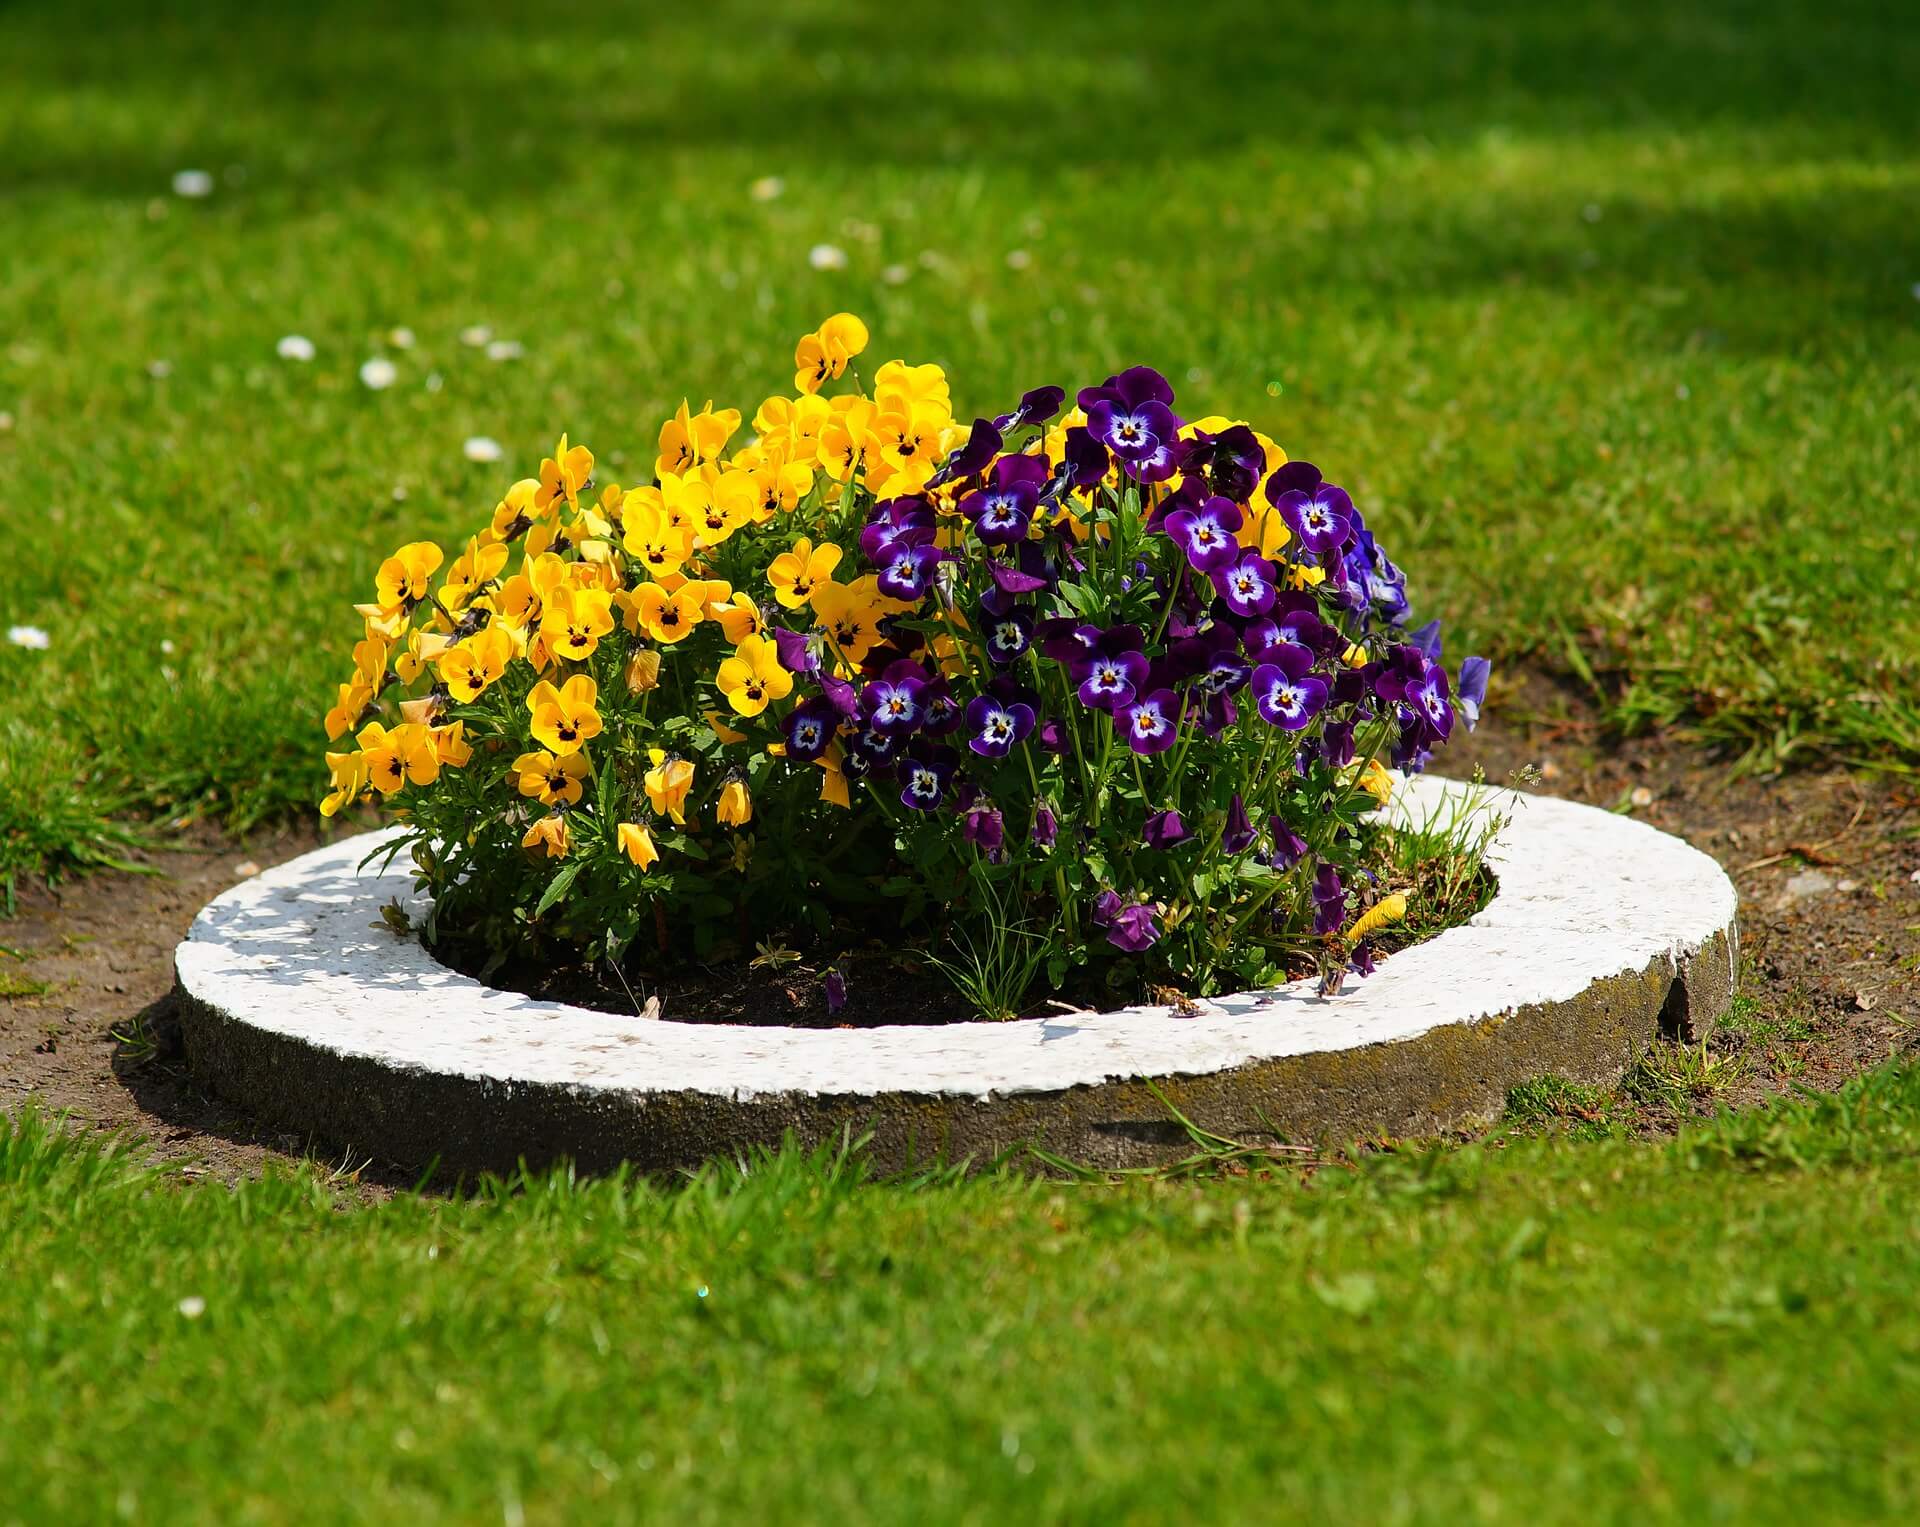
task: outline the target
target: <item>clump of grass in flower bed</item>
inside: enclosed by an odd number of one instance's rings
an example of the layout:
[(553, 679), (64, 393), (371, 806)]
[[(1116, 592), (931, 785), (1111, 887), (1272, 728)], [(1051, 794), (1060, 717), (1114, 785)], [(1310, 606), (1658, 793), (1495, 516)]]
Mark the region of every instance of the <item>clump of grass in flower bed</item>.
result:
[[(325, 722), (356, 745), (330, 754), (329, 814), (371, 792), (395, 812), (433, 910), (426, 936), (485, 973), (601, 961), (644, 980), (686, 960), (782, 959), (797, 939), (823, 960), (883, 929), (915, 939), (988, 1016), (1020, 1012), (1034, 986), (1132, 999), (1165, 989), (1199, 996), (1317, 968), (1327, 988), (1372, 965), (1376, 934), (1405, 918), (1424, 865), (1393, 853), (1376, 812), (1393, 788), (1388, 766), (1417, 771), (1484, 697), (1487, 664), (1469, 657), (1455, 682), (1442, 665), (1437, 621), (1409, 634), (1406, 584), (1348, 494), (1241, 420), (1180, 417), (1165, 377), (1141, 365), (1078, 392), (1043, 385), (997, 417), (958, 422), (941, 368), (890, 360), (860, 379), (867, 327), (842, 312), (799, 341), (793, 390), (761, 402), (744, 443), (739, 411), (684, 405), (661, 429), (651, 481), (632, 488), (596, 481), (594, 455), (563, 437), (536, 477), (516, 483), (449, 566), (440, 546), (412, 542), (380, 565), (353, 668)], [(824, 994), (838, 1011), (845, 982), (830, 972)]]

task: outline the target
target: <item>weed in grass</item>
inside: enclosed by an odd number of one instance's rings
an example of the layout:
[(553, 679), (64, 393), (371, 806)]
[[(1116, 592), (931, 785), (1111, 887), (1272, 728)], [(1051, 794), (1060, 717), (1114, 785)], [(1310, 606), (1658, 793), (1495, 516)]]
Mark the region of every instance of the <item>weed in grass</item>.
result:
[(41, 996), (51, 989), (49, 983), (23, 972), (0, 968), (0, 997), (5, 999)]

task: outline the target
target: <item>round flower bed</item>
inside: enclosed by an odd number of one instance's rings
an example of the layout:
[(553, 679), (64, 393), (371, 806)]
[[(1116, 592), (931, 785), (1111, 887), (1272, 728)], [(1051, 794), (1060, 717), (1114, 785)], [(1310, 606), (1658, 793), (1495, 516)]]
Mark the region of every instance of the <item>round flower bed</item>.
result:
[[(875, 1163), (889, 1169), (939, 1157), (985, 1160), (1029, 1142), (1098, 1166), (1143, 1165), (1187, 1152), (1188, 1138), (1167, 1103), (1204, 1128), (1232, 1137), (1420, 1135), (1492, 1117), (1513, 1084), (1548, 1072), (1586, 1083), (1610, 1081), (1662, 1027), (1691, 1036), (1709, 1028), (1731, 998), (1736, 960), (1733, 887), (1712, 859), (1650, 827), (1584, 806), (1499, 793), (1504, 826), (1487, 854), (1499, 891), (1471, 920), (1391, 957), (1367, 981), (1329, 998), (1317, 977), (1216, 998), (997, 1023), (841, 1028), (692, 1024), (569, 1007), (489, 987), (442, 966), (410, 932), (431, 910), (409, 871), (363, 865), (380, 836), (346, 838), (233, 888), (203, 911), (177, 954), (183, 1025), (191, 1067), (207, 1086), (265, 1120), (340, 1146), (454, 1173), (569, 1157), (590, 1170), (626, 1161), (653, 1169), (680, 1166), (793, 1134), (808, 1142), (869, 1133)], [(1398, 791), (1388, 815), (1417, 824), (1452, 810), (1465, 786), (1425, 777)]]

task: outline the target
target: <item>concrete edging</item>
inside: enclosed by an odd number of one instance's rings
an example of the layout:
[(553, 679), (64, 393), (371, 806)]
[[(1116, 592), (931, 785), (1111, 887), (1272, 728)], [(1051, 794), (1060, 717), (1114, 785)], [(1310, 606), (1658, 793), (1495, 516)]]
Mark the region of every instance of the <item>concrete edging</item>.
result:
[[(1473, 921), (1394, 956), (1338, 998), (1320, 1000), (1308, 982), (1206, 1002), (1190, 1017), (1152, 1007), (1017, 1022), (855, 1030), (684, 1024), (603, 1013), (490, 989), (439, 964), (416, 942), (384, 931), (379, 909), (391, 901), (422, 911), (405, 865), (358, 872), (378, 833), (327, 845), (227, 891), (201, 912), (175, 956), (188, 1063), (204, 1085), (266, 1121), (384, 1159), (460, 1173), (570, 1157), (584, 1168), (684, 1166), (793, 1133), (808, 1143), (870, 1129), (875, 1165), (887, 1170), (938, 1157), (986, 1159), (1029, 1140), (1094, 1166), (1140, 1165), (1185, 1152), (1187, 1139), (1147, 1088), (1148, 1077), (1195, 1122), (1229, 1136), (1262, 1133), (1265, 1119), (1294, 1138), (1429, 1134), (1493, 1118), (1514, 1084), (1548, 1072), (1589, 1084), (1612, 1081), (1662, 1028), (1692, 1037), (1709, 1030), (1731, 1000), (1738, 961), (1734, 887), (1712, 858), (1644, 824), (1562, 800), (1494, 791), (1512, 820), (1490, 856), (1501, 889)], [(1422, 777), (1399, 791), (1394, 810), (1415, 818), (1446, 808), (1465, 785)]]

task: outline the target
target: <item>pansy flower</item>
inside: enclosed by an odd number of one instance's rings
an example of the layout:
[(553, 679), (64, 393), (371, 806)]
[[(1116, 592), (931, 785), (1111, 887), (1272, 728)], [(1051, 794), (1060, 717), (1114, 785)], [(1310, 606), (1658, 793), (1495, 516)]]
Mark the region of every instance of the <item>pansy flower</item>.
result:
[(967, 440), (961, 448), (951, 453), (927, 482), (928, 489), (938, 488), (949, 482), (974, 476), (985, 469), (1002, 446), (1002, 425), (982, 418), (975, 418)]
[(1000, 458), (984, 486), (960, 500), (959, 511), (971, 521), (981, 543), (991, 546), (1012, 544), (1026, 537), (1046, 479), (1046, 466), (1038, 457), (1020, 455)]
[(817, 623), (836, 652), (846, 661), (853, 664), (860, 664), (880, 639), (881, 609), (856, 585), (824, 583), (814, 589), (813, 606)]
[(651, 807), (656, 814), (670, 817), (676, 824), (686, 825), (685, 804), (694, 779), (694, 765), (690, 761), (657, 748), (648, 750), (650, 767), (643, 777), (643, 786)]
[(1031, 644), (1035, 618), (1031, 610), (1021, 605), (1001, 613), (984, 614), (984, 636), (989, 660), (997, 666), (1008, 666), (1026, 653)]
[(625, 855), (642, 871), (649, 869), (660, 857), (654, 839), (645, 824), (624, 822), (617, 825), (616, 844), (619, 852)]
[(583, 662), (597, 650), (600, 639), (613, 631), (615, 623), (611, 613), (611, 595), (600, 589), (563, 588), (546, 603), (540, 623), (540, 632), (549, 650), (557, 656), (570, 661)]
[(376, 599), (381, 610), (410, 610), (428, 597), (431, 578), (444, 561), (444, 554), (436, 543), (423, 541), (406, 544), (381, 563), (376, 573)]
[(996, 859), (1003, 848), (1005, 840), (1004, 818), (1000, 810), (989, 801), (983, 800), (968, 807), (962, 815), (962, 840), (975, 844), (990, 859)]
[(1294, 732), (1302, 729), (1327, 705), (1328, 687), (1324, 681), (1309, 674), (1314, 657), (1303, 649), (1282, 645), (1263, 652), (1251, 680), (1255, 703), (1262, 717), (1271, 724)]
[(1030, 390), (1022, 396), (1015, 410), (997, 417), (991, 422), (1002, 435), (1027, 425), (1045, 425), (1055, 417), (1064, 401), (1065, 391), (1061, 387), (1048, 385)]
[(1244, 520), (1240, 507), (1225, 497), (1215, 496), (1192, 508), (1182, 508), (1166, 516), (1159, 527), (1180, 546), (1190, 566), (1205, 575), (1230, 567), (1241, 555), (1237, 534)]
[(879, 678), (869, 682), (860, 693), (860, 713), (870, 727), (884, 734), (903, 734), (916, 730), (924, 718), (922, 700), (929, 681), (925, 671), (910, 659), (890, 664)]
[(1460, 665), (1455, 703), (1457, 709), (1466, 719), (1469, 732), (1476, 727), (1485, 699), (1490, 672), (1490, 661), (1480, 656), (1468, 656)]
[(1317, 871), (1312, 889), (1312, 895), (1316, 907), (1315, 932), (1322, 935), (1340, 932), (1345, 922), (1345, 890), (1340, 876), (1335, 866), (1323, 863)]
[(905, 759), (900, 770), (902, 785), (900, 801), (910, 809), (926, 812), (936, 810), (944, 801), (954, 768), (950, 755), (944, 749)]
[(1180, 812), (1175, 809), (1167, 809), (1150, 815), (1146, 820), (1143, 831), (1143, 840), (1148, 847), (1163, 851), (1189, 839), (1190, 835)]
[(1247, 502), (1265, 469), (1266, 455), (1252, 429), (1244, 423), (1237, 423), (1216, 434), (1196, 429), (1191, 437), (1181, 443), (1178, 453), (1180, 471), (1185, 475), (1201, 477), (1217, 493), (1239, 503)]
[(1030, 841), (1036, 846), (1049, 849), (1058, 837), (1058, 821), (1055, 813), (1047, 804), (1037, 804), (1030, 832)]
[(541, 462), (537, 489), (532, 500), (534, 510), (543, 514), (549, 512), (557, 501), (563, 498), (573, 508), (578, 508), (578, 495), (589, 483), (595, 459), (586, 446), (570, 446), (567, 435), (563, 434), (556, 445), (553, 454)]
[(1091, 708), (1112, 711), (1131, 702), (1147, 677), (1149, 665), (1143, 653), (1144, 635), (1136, 625), (1122, 624), (1103, 632), (1087, 627), (1075, 637), (1085, 642), (1086, 650), (1074, 662), (1071, 669), (1081, 702)]
[(920, 603), (932, 587), (940, 563), (949, 555), (933, 544), (907, 544), (904, 539), (895, 542), (879, 565), (878, 590), (888, 597), (911, 605)]
[(1272, 504), (1280, 513), (1303, 547), (1324, 559), (1347, 540), (1354, 516), (1352, 501), (1344, 490), (1321, 481), (1309, 491), (1301, 488), (1279, 489), (1287, 469), (1283, 467), (1269, 479), (1266, 491)]
[(1255, 831), (1247, 813), (1240, 793), (1235, 792), (1231, 799), (1227, 817), (1220, 842), (1222, 850), (1229, 855), (1236, 856), (1245, 852), (1254, 843)]
[(1274, 564), (1254, 551), (1241, 551), (1236, 547), (1237, 560), (1212, 572), (1211, 577), (1217, 592), (1236, 616), (1245, 617), (1257, 616), (1272, 608), (1279, 592), (1276, 581), (1277, 570)]
[(1166, 751), (1172, 746), (1177, 734), (1181, 710), (1180, 698), (1169, 688), (1159, 688), (1116, 708), (1114, 712), (1115, 724), (1122, 732), (1129, 746), (1135, 753), (1151, 755)]
[(990, 695), (980, 695), (970, 702), (965, 711), (965, 726), (970, 735), (968, 745), (972, 751), (984, 757), (1005, 758), (1014, 745), (1024, 740), (1032, 732), (1036, 716), (1031, 705), (1015, 701), (1005, 701)]
[(704, 617), (705, 602), (702, 588), (697, 584), (683, 584), (671, 592), (660, 583), (650, 582), (643, 584), (629, 596), (628, 605), (632, 623), (654, 640), (664, 645), (676, 644), (686, 638)]
[(715, 681), (736, 714), (752, 717), (759, 714), (774, 700), (785, 698), (792, 691), (793, 679), (780, 664), (776, 644), (763, 635), (754, 635), (739, 644), (732, 655), (720, 664)]
[(1175, 448), (1180, 424), (1170, 406), (1175, 395), (1164, 377), (1150, 367), (1138, 366), (1107, 379), (1101, 387), (1083, 390), (1078, 401), (1087, 414), (1087, 428), (1092, 437), (1118, 457), (1129, 475), (1142, 482), (1162, 481), (1176, 470)]
[(786, 718), (782, 727), (788, 757), (804, 762), (810, 762), (822, 756), (834, 738), (839, 718), (832, 705), (823, 697), (812, 697), (793, 709)]
[(1094, 926), (1107, 930), (1108, 941), (1125, 952), (1138, 953), (1152, 946), (1161, 935), (1154, 918), (1155, 910), (1152, 903), (1137, 899), (1124, 899), (1116, 892), (1106, 889), (1095, 898), (1090, 918)]
[(535, 685), (525, 702), (531, 717), (530, 732), (550, 753), (563, 757), (578, 752), (587, 742), (600, 735), (603, 724), (597, 709), (598, 690), (595, 681), (587, 674), (575, 674), (558, 688), (545, 679)]
[(920, 729), (923, 734), (943, 735), (959, 730), (964, 720), (963, 710), (953, 695), (947, 679), (941, 675), (927, 685), (921, 696), (923, 718)]
[(829, 583), (844, 554), (840, 547), (828, 541), (816, 548), (808, 537), (799, 537), (791, 548), (775, 557), (768, 568), (767, 577), (778, 601), (785, 608), (793, 609), (809, 603), (820, 586)]
[(585, 754), (577, 752), (561, 758), (544, 748), (522, 754), (514, 760), (512, 767), (519, 793), (550, 807), (558, 803), (575, 804), (581, 799), (589, 765)]

